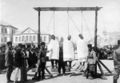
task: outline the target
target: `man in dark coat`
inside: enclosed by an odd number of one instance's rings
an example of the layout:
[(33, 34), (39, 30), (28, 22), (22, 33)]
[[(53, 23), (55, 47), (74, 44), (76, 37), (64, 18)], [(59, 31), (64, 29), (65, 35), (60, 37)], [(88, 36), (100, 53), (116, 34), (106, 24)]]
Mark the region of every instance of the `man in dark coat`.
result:
[(25, 46), (21, 44), (19, 44), (16, 50), (15, 57), (15, 66), (19, 68), (21, 71), (21, 80), (19, 81), (23, 82), (27, 80), (27, 76), (26, 65), (26, 55), (24, 49), (25, 51)]
[(32, 48), (28, 50), (29, 54), (28, 62), (29, 66), (30, 69), (34, 67), (35, 67), (35, 65), (37, 62), (37, 56), (34, 49)]
[[(46, 55), (47, 49), (45, 47), (45, 42), (41, 42), (41, 46), (38, 54), (38, 66), (35, 74), (33, 80), (41, 80), (45, 79), (45, 75), (46, 63)], [(38, 77), (37, 75), (38, 73)]]
[(13, 59), (12, 46), (12, 42), (7, 42), (7, 48), (5, 54), (5, 66), (8, 68), (7, 73), (7, 82), (13, 82), (10, 80), (11, 76), (11, 75), (13, 71)]
[(65, 75), (65, 63), (63, 59), (63, 38), (61, 38), (60, 43), (59, 47), (60, 45), (59, 50), (59, 54), (58, 67), (58, 71), (59, 75), (58, 73), (59, 76), (61, 73), (61, 68), (63, 72), (63, 75)]
[(114, 52), (113, 57), (114, 61), (114, 65), (115, 73), (113, 77), (113, 83), (117, 83), (118, 77), (119, 79), (120, 71), (120, 40), (118, 40), (118, 47)]

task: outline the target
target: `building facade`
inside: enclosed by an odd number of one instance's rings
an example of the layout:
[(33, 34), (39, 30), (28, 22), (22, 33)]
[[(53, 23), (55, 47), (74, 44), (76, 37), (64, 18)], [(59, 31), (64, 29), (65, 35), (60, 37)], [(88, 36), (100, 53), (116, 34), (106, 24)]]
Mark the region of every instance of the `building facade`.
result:
[(6, 44), (8, 41), (13, 41), (13, 36), (17, 30), (17, 28), (11, 25), (6, 25), (0, 24), (0, 45)]
[[(32, 43), (36, 45), (37, 45), (38, 41), (38, 36), (37, 31), (34, 30), (30, 28), (28, 28), (23, 31), (19, 33), (14, 34), (13, 39), (13, 44), (16, 45), (20, 43), (24, 43), (22, 44), (28, 43)], [(48, 44), (50, 40), (50, 35), (48, 34), (41, 34), (41, 41), (46, 42), (44, 43)]]

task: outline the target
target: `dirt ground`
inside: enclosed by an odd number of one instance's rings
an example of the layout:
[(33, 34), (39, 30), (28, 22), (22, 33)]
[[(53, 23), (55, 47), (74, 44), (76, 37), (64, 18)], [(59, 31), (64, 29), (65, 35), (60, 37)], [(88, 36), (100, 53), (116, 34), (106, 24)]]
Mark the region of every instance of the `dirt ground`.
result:
[[(104, 78), (89, 79), (85, 79), (87, 78), (85, 77), (79, 72), (75, 72), (73, 71), (74, 69), (71, 71), (75, 73), (72, 75), (69, 73), (67, 75), (63, 76), (57, 76), (58, 73), (56, 72), (50, 72), (53, 74), (53, 78), (50, 78), (49, 74), (46, 72), (46, 79), (45, 80), (37, 81), (33, 81), (31, 80), (34, 74), (34, 72), (30, 71), (28, 73), (28, 81), (25, 83), (113, 83), (113, 77), (114, 76), (110, 75), (109, 74), (105, 69), (104, 67), (103, 70), (105, 74)], [(113, 67), (114, 69), (113, 65), (113, 61), (111, 60), (103, 60), (105, 61), (101, 61), (113, 72)], [(6, 73), (2, 73), (4, 74), (0, 74), (0, 83), (6, 83)], [(14, 80), (14, 76), (15, 72), (13, 72), (11, 79)], [(120, 83), (120, 79), (119, 77), (118, 83)], [(46, 64), (49, 65), (50, 65), (50, 63)], [(51, 69), (49, 68), (48, 68), (49, 70)], [(98, 71), (99, 73), (99, 68)]]

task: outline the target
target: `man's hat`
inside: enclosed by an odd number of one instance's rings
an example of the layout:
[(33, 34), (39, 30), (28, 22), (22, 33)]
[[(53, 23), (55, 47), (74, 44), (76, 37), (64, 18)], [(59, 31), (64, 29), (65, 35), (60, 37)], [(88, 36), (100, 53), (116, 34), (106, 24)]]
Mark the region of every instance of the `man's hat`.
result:
[(22, 48), (26, 46), (21, 43), (19, 43), (18, 46)]
[(45, 42), (41, 42), (41, 45), (45, 45)]
[(8, 43), (7, 41), (7, 45), (11, 45), (12, 43), (10, 40)]

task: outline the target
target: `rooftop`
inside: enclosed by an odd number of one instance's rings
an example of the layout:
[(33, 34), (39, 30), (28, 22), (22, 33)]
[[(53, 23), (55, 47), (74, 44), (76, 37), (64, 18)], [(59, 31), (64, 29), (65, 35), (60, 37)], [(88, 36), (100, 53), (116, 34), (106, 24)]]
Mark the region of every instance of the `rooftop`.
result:
[(9, 24), (9, 23), (2, 21), (0, 21), (0, 26), (6, 27), (10, 27), (15, 29), (19, 29), (18, 28), (14, 26)]

